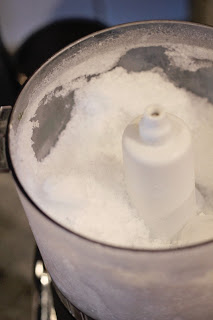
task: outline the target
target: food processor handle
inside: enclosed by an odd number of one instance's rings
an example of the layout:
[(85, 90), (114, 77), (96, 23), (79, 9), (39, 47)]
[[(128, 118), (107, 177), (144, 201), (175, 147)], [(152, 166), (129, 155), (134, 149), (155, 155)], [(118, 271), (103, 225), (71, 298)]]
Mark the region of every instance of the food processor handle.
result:
[(7, 129), (9, 121), (9, 118), (12, 110), (12, 106), (1, 106), (0, 109), (0, 172), (8, 172), (9, 170), (8, 161), (7, 163), (6, 146), (6, 141)]

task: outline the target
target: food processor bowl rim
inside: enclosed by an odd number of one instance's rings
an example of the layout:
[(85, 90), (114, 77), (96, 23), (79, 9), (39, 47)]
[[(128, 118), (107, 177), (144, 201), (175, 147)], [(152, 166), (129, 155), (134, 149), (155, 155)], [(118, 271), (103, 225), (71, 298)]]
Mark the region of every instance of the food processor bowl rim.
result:
[(91, 244), (101, 246), (110, 249), (129, 252), (141, 253), (158, 254), (179, 252), (188, 251), (194, 249), (203, 247), (209, 245), (213, 245), (213, 239), (189, 245), (176, 247), (160, 248), (134, 248), (110, 244), (106, 243), (90, 238), (71, 230), (55, 220), (38, 206), (30, 196), (25, 189), (23, 185), (20, 181), (13, 165), (12, 160), (10, 153), (10, 139), (11, 123), (13, 122), (14, 112), (15, 108), (18, 103), (20, 98), (25, 92), (26, 88), (30, 86), (34, 78), (44, 67), (50, 63), (50, 61), (61, 55), (65, 51), (69, 48), (73, 47), (77, 44), (83, 42), (88, 39), (95, 37), (97, 35), (121, 28), (124, 28), (129, 26), (140, 25), (156, 24), (163, 25), (168, 24), (187, 25), (197, 27), (201, 27), (205, 29), (213, 30), (211, 26), (201, 24), (192, 22), (175, 20), (146, 20), (144, 21), (138, 21), (121, 24), (92, 33), (68, 45), (59, 51), (50, 58), (43, 64), (39, 67), (29, 79), (22, 89), (16, 101), (12, 111), (9, 117), (5, 142), (6, 144), (6, 154), (9, 168), (11, 171), (14, 179), (19, 189), (23, 195), (37, 211), (39, 215), (40, 214), (52, 223), (66, 232), (70, 233), (74, 236), (84, 241), (90, 242)]

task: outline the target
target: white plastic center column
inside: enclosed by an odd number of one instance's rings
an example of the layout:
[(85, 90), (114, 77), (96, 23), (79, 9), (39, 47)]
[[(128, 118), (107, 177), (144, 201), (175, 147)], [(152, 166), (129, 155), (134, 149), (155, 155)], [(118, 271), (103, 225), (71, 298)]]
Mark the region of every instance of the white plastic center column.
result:
[(195, 182), (192, 144), (190, 131), (183, 121), (175, 116), (167, 113), (160, 106), (151, 106), (146, 109), (145, 114), (128, 125), (123, 134), (123, 156), (127, 190), (133, 205), (137, 208), (138, 214), (142, 217), (149, 228), (152, 238), (159, 238), (163, 240), (171, 240), (180, 229), (184, 226), (188, 219), (196, 213), (195, 186)]

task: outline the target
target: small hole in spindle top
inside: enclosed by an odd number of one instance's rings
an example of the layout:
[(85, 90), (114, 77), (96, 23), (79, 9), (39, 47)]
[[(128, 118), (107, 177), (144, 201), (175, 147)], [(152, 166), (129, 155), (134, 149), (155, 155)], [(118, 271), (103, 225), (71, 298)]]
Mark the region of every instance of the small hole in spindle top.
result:
[(154, 118), (158, 118), (162, 117), (164, 113), (164, 109), (160, 106), (150, 106), (146, 108), (145, 113), (148, 117), (153, 119), (154, 121)]
[(151, 114), (151, 116), (156, 117), (158, 117), (160, 114), (161, 113), (157, 111), (153, 111)]

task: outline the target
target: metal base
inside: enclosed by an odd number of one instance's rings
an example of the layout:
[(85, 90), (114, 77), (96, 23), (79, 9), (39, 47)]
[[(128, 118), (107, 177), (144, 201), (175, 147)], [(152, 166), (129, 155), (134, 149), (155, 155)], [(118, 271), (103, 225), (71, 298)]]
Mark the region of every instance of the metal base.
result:
[(58, 289), (52, 280), (44, 265), (42, 258), (38, 249), (36, 249), (36, 253), (34, 265), (34, 274), (35, 284), (36, 290), (34, 294), (33, 305), (33, 312), (32, 319), (35, 320), (94, 320), (83, 313), (70, 303)]
[[(53, 289), (54, 303), (57, 311), (57, 304), (59, 309), (60, 307), (61, 309), (61, 303), (67, 312), (68, 310), (69, 315), (73, 315), (71, 316), (73, 317), (68, 319), (85, 320), (93, 320), (93, 319), (83, 313), (69, 302), (57, 288), (55, 285), (54, 283), (52, 287)], [(60, 320), (64, 320), (68, 318), (66, 318), (57, 318)], [(60, 301), (60, 305), (58, 305), (58, 300)]]

